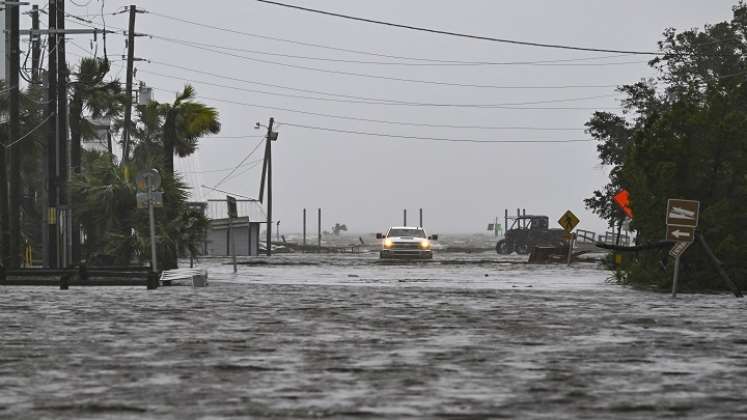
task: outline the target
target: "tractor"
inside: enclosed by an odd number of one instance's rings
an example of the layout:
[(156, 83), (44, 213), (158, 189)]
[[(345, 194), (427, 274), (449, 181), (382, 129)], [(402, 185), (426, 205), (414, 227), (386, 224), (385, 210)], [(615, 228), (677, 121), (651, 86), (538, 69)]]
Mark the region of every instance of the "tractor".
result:
[(506, 255), (515, 252), (518, 254), (529, 254), (536, 246), (561, 247), (567, 247), (566, 232), (562, 229), (549, 229), (549, 217), (541, 215), (527, 215), (525, 214), (510, 218), (513, 222), (510, 228), (507, 229), (504, 238), (496, 243), (496, 253)]

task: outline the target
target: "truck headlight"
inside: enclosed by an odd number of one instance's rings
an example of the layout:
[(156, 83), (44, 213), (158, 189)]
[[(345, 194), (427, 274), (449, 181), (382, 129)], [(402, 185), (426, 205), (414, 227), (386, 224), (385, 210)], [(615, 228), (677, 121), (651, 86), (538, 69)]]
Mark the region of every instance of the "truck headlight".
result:
[(393, 241), (390, 239), (385, 239), (384, 244), (384, 248), (391, 248), (393, 245)]
[(420, 247), (423, 249), (428, 249), (432, 246), (431, 245), (430, 241), (426, 240), (424, 240), (420, 242)]

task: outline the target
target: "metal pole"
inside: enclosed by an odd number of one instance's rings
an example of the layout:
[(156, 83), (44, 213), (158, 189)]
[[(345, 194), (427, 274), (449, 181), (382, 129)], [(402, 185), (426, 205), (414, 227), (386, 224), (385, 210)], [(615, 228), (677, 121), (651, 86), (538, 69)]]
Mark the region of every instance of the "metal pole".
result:
[(571, 236), (569, 242), (569, 249), (567, 262), (568, 266), (570, 266), (572, 262), (573, 249), (575, 240), (575, 234), (573, 233), (569, 233)]
[(423, 226), (423, 210), (421, 207), (419, 210), (419, 225), (421, 229)]
[(129, 5), (129, 23), (127, 48), (128, 52), (127, 59), (126, 86), (126, 94), (124, 108), (123, 145), (123, 151), (122, 162), (127, 164), (129, 153), (130, 133), (132, 106), (132, 90), (134, 66), (135, 29), (136, 5)]
[(322, 239), (322, 210), (320, 207), (318, 210), (318, 252), (321, 253)]
[(305, 252), (307, 243), (307, 211), (305, 207), (303, 210), (303, 241), (302, 252), (306, 253)]
[(156, 241), (154, 208), (153, 204), (152, 195), (153, 192), (152, 187), (152, 178), (149, 176), (147, 177), (148, 195), (149, 222), (150, 232), (151, 254), (152, 262), (152, 271), (156, 274), (158, 271), (157, 266), (157, 262)]
[(675, 263), (673, 279), (672, 292), (672, 297), (676, 299), (677, 293), (677, 289), (679, 273), (680, 265), (680, 256), (678, 255), (675, 259)]
[(403, 226), (407, 226), (407, 211), (405, 208), (403, 211)]

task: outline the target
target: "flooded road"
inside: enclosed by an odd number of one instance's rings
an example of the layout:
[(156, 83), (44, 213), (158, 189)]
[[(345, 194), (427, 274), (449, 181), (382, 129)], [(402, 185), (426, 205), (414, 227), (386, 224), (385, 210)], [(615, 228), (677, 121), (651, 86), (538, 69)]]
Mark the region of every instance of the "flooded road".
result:
[(170, 287), (151, 292), (138, 288), (72, 288), (65, 292), (50, 288), (0, 288), (0, 418), (70, 419), (364, 418), (590, 418), (673, 418), (710, 419), (747, 418), (747, 335), (745, 329), (747, 303), (726, 295), (683, 295), (674, 302), (669, 296), (635, 291), (606, 283), (610, 274), (589, 263), (576, 266), (526, 266), (521, 259), (467, 254), (443, 256), (429, 264), (381, 264), (372, 256), (284, 256), (240, 266), (238, 275), (220, 261), (207, 262), (211, 282), (209, 288)]

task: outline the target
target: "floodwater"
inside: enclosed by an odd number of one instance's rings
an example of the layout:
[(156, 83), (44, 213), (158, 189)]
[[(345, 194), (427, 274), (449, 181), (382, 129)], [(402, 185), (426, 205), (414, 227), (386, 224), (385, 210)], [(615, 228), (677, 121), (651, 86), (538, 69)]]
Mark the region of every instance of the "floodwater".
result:
[(527, 266), (521, 258), (479, 254), (439, 255), (434, 263), (380, 264), (374, 255), (340, 256), (283, 256), (253, 260), (235, 275), (225, 261), (209, 261), (209, 288), (173, 287), (149, 291), (139, 288), (0, 288), (0, 418), (41, 419), (401, 418), (483, 419), (488, 418), (555, 419), (665, 418), (712, 419), (747, 419), (747, 346), (745, 302), (726, 295), (681, 295), (676, 301), (667, 295), (636, 291), (607, 283), (609, 273), (588, 262), (577, 266)]

